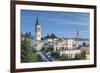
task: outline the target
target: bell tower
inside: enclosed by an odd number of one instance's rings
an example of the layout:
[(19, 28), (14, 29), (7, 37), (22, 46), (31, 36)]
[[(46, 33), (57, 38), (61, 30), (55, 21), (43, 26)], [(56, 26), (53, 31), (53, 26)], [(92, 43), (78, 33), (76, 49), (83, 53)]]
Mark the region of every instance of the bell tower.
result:
[(35, 40), (37, 41), (41, 40), (41, 27), (39, 23), (38, 18), (36, 19), (35, 30)]
[(79, 38), (80, 32), (77, 30), (76, 34), (77, 38), (78, 40)]

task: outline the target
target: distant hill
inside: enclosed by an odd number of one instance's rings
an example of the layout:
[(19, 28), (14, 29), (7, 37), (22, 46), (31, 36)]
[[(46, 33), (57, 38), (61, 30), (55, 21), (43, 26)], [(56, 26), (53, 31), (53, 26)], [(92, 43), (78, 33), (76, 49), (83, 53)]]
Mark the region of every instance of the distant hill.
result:
[(89, 39), (85, 38), (65, 38), (66, 40), (69, 39), (79, 40), (84, 41), (89, 41)]

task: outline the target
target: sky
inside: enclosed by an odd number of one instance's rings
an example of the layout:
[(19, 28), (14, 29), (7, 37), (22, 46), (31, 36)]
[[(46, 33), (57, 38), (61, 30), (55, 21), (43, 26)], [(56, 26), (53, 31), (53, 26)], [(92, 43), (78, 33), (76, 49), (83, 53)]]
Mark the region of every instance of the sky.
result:
[(21, 33), (31, 32), (34, 37), (35, 27), (35, 25), (37, 17), (38, 17), (39, 23), (41, 27), (41, 36), (43, 37), (47, 35), (48, 34), (54, 33), (55, 34), (59, 37), (72, 38), (76, 38), (76, 32), (79, 31), (80, 33), (79, 37), (82, 38), (89, 38), (89, 20), (90, 14), (85, 12), (68, 12), (52, 11), (45, 11), (29, 10), (21, 10)]

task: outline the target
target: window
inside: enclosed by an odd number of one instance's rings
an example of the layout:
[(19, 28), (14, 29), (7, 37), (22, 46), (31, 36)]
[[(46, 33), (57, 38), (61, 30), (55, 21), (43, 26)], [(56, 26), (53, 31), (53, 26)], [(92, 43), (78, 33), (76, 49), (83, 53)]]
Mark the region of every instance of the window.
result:
[(37, 27), (37, 31), (40, 31), (40, 29), (41, 28)]

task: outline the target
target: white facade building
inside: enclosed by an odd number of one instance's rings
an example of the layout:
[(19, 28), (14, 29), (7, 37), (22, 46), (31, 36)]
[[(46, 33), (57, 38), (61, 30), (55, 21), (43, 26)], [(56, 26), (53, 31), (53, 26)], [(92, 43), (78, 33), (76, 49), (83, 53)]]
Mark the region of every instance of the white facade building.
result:
[(64, 55), (62, 54), (67, 54), (69, 59), (72, 58), (70, 59), (75, 58), (76, 53), (77, 54), (80, 54), (81, 52), (81, 50), (75, 49), (73, 50), (69, 49), (71, 50), (60, 51), (60, 56)]
[(54, 51), (62, 50), (75, 49), (75, 41), (72, 39), (68, 39), (66, 40), (58, 41), (54, 42)]

